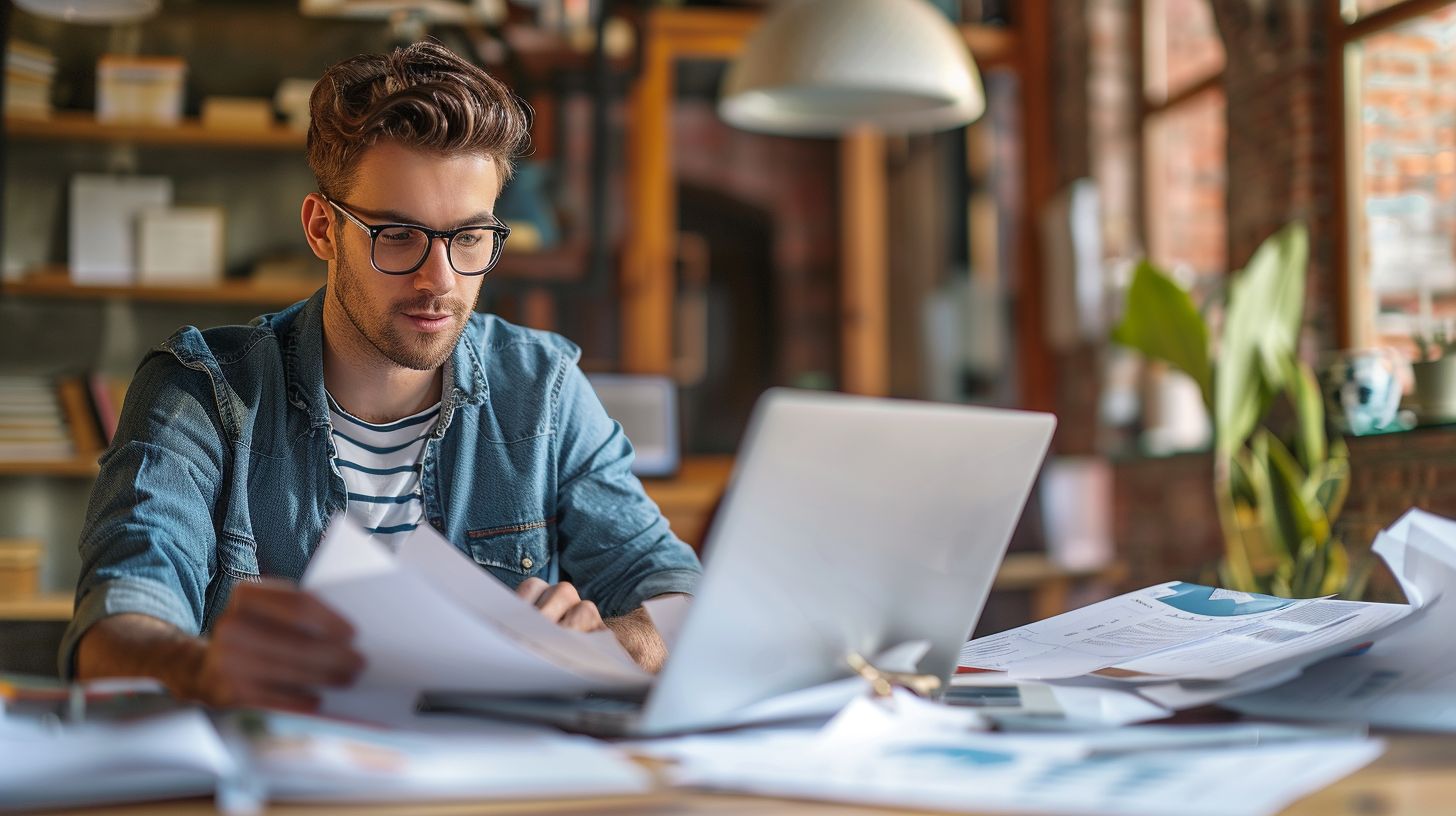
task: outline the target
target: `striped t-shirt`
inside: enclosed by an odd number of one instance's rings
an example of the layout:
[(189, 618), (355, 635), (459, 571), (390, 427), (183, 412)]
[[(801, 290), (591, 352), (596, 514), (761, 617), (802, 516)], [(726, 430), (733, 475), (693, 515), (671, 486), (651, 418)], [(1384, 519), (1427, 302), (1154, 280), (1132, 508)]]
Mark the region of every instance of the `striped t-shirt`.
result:
[(344, 412), (330, 396), (329, 410), (336, 453), (335, 462), (346, 484), (348, 495), (348, 516), (360, 524), (377, 539), (392, 547), (414, 530), (424, 518), (420, 487), (420, 466), (424, 448), (440, 409), (439, 403), (417, 414), (384, 425), (370, 423)]

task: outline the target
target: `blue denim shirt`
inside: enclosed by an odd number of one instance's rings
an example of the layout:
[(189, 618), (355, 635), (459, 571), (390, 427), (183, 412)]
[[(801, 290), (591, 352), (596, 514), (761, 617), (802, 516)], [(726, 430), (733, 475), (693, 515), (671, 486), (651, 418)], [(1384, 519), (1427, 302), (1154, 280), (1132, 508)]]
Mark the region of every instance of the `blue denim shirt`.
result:
[[(144, 359), (128, 391), (115, 441), (103, 456), (79, 545), (82, 562), (74, 617), (60, 647), (61, 672), (72, 675), (75, 644), (89, 627), (106, 616), (137, 612), (161, 619), (192, 635), (209, 631), (237, 582), (272, 576), (299, 579), (330, 518), (348, 504), (345, 484), (335, 465), (322, 366), (323, 289), (312, 298), (242, 326), (182, 329)], [(608, 417), (577, 364), (580, 349), (558, 335), (522, 328), (490, 315), (474, 314), (444, 369), (440, 417), (423, 453), (421, 486), (425, 520), (482, 567), (512, 587), (529, 577), (571, 581), (608, 616), (622, 615), (656, 594), (692, 591), (702, 570), (692, 550), (677, 538), (630, 470), (632, 450), (619, 425)]]

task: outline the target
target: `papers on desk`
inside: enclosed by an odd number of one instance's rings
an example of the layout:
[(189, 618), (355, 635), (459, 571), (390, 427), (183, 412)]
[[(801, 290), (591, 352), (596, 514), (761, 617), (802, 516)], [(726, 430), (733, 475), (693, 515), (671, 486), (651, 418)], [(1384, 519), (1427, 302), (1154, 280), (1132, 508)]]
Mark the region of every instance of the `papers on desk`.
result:
[(180, 710), (125, 723), (89, 722), (59, 725), (54, 720), (5, 716), (0, 721), (0, 811), (29, 811), (45, 807), (75, 806), (211, 795), (219, 779), (235, 772), (235, 762), (204, 713), (199, 710)]
[(240, 726), (251, 771), (262, 799), (272, 802), (314, 802), (359, 803), (391, 801), (552, 798), (638, 794), (649, 792), (652, 781), (644, 769), (601, 743), (536, 727), (436, 717), (417, 718), (408, 728), (385, 728), (306, 716), (272, 713), (250, 715)]
[(1020, 713), (1060, 715), (1072, 722), (1119, 724), (1162, 718), (1179, 709), (1201, 705), (1285, 683), (1306, 666), (1361, 646), (1414, 612), (1414, 606), (1350, 602), (1328, 598), (1296, 600), (1249, 594), (1181, 582), (1169, 582), (1129, 593), (1023, 627), (969, 642), (962, 651), (960, 666), (964, 674), (953, 679), (952, 700), (989, 705), (968, 688), (1014, 688), (1031, 704)]
[(1406, 625), (1377, 641), (1363, 654), (1332, 659), (1310, 668), (1286, 685), (1229, 701), (1225, 705), (1247, 713), (1314, 720), (1342, 720), (1415, 730), (1456, 731), (1456, 650), (1451, 649), (1451, 633), (1456, 630), (1456, 522), (1414, 509), (1377, 537), (1375, 548), (1395, 573), (1413, 606), (1420, 607)]
[(898, 693), (892, 704), (861, 697), (821, 731), (786, 729), (677, 739), (634, 746), (637, 751), (678, 763), (668, 773), (675, 784), (746, 793), (948, 811), (1167, 814), (1236, 816), (1273, 813), (1297, 799), (1365, 765), (1381, 753), (1383, 744), (1351, 733), (1252, 725), (1133, 728), (1069, 735), (982, 733), (930, 711), (939, 707)]
[(356, 627), (356, 645), (367, 665), (351, 692), (332, 698), (336, 701), (368, 701), (357, 709), (341, 704), (330, 706), (331, 712), (363, 716), (386, 695), (395, 695), (409, 706), (422, 690), (476, 692), (506, 695), (566, 695), (597, 691), (629, 691), (645, 688), (652, 677), (635, 664), (608, 630), (588, 633), (567, 630), (544, 618), (535, 608), (466, 557), (428, 525), (421, 525), (392, 553), (371, 538), (354, 522), (341, 514), (333, 519), (303, 578), (302, 586), (326, 602)]

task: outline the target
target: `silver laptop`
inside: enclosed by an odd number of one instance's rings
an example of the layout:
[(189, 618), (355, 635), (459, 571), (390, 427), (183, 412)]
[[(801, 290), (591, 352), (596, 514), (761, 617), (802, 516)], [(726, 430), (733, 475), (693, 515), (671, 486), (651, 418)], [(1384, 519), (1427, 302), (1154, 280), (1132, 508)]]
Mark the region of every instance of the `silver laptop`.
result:
[(453, 694), (429, 699), (426, 707), (549, 721), (567, 728), (605, 735), (657, 735), (730, 726), (745, 709), (776, 697), (853, 675), (847, 655), (870, 656), (916, 640), (929, 645), (915, 670), (947, 680), (982, 608), (1051, 439), (1056, 419), (1046, 414), (777, 389), (760, 398), (715, 524), (705, 543), (705, 573), (668, 661), (644, 701), (589, 698), (575, 701), (486, 698)]

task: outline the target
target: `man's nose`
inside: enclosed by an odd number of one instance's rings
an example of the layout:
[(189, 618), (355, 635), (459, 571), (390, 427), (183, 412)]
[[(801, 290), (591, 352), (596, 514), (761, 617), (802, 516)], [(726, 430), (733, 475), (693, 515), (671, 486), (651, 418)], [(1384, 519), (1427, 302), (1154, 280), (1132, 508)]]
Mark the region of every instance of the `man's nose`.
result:
[(413, 275), (415, 288), (421, 291), (427, 291), (435, 295), (442, 295), (451, 292), (456, 284), (454, 271), (450, 264), (448, 256), (448, 239), (442, 236), (437, 236), (430, 241), (424, 262)]

